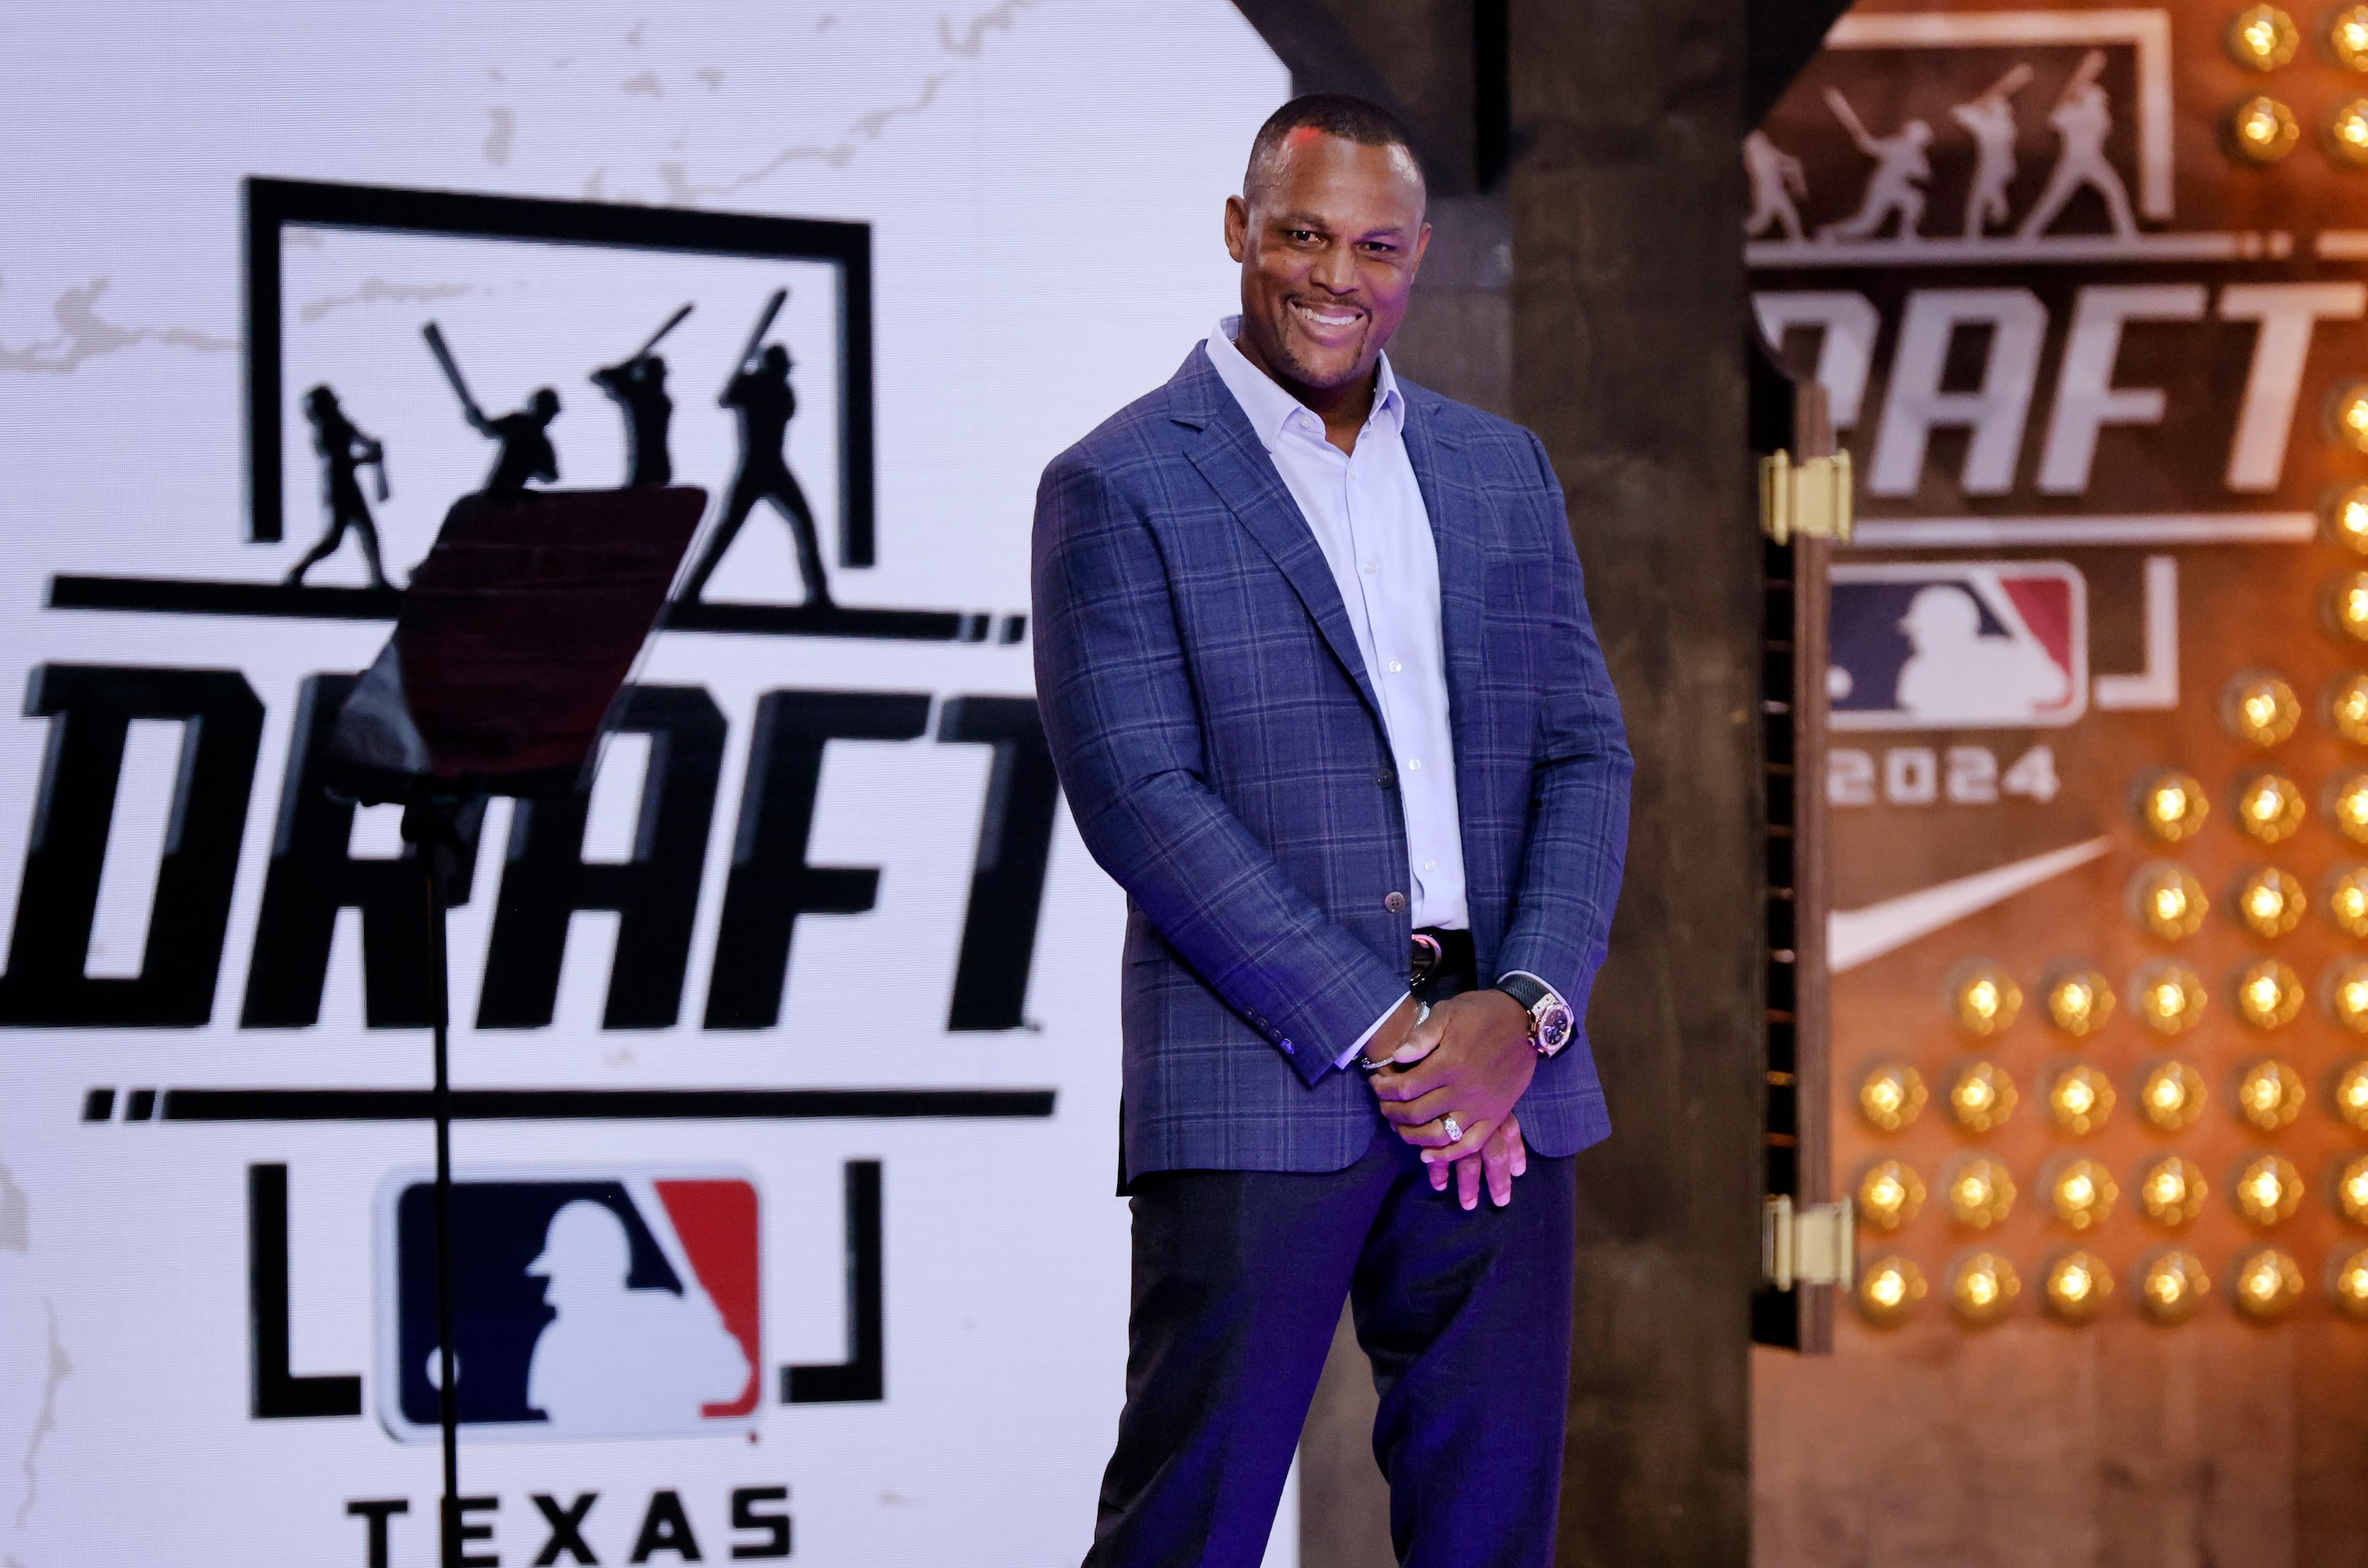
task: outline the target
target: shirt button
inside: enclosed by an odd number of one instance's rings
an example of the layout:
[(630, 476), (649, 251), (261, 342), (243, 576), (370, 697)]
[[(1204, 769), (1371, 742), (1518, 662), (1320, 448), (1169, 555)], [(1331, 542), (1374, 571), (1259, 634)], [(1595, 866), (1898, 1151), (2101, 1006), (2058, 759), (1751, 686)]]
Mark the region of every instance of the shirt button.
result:
[(1391, 673), (1401, 673), (1403, 666), (1399, 661), (1394, 660), (1389, 662), (1388, 668)]
[(1406, 908), (1407, 903), (1406, 896), (1403, 892), (1393, 891), (1386, 894), (1383, 902), (1385, 911), (1395, 915), (1402, 912)]
[(1433, 860), (1425, 860), (1424, 869), (1426, 872), (1435, 872), (1437, 869), (1437, 862)]
[(1421, 771), (1422, 765), (1419, 758), (1411, 758), (1406, 765), (1409, 771)]
[(1363, 571), (1368, 574), (1373, 574), (1377, 570), (1377, 562), (1370, 560), (1363, 563)]
[(1383, 790), (1389, 790), (1395, 787), (1396, 780), (1395, 772), (1386, 767), (1377, 772), (1375, 778), (1377, 785)]

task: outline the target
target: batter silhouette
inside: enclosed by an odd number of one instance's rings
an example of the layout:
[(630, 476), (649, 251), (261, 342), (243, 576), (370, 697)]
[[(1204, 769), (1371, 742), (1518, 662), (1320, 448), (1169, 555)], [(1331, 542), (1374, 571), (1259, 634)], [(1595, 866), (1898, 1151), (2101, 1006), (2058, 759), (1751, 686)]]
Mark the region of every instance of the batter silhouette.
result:
[(814, 517), (786, 461), (785, 446), (789, 423), (796, 409), (795, 395), (788, 381), (792, 358), (781, 345), (767, 345), (753, 366), (745, 362), (718, 400), (720, 404), (736, 410), (741, 439), (740, 463), (720, 522), (682, 591), (686, 599), (700, 599), (707, 583), (758, 501), (770, 501), (791, 527), (809, 608), (829, 608), (833, 603), (824, 573)]
[(2017, 232), (2022, 239), (2042, 235), (2082, 188), (2094, 188), (2105, 201), (2115, 236), (2134, 239), (2139, 232), (2125, 185), (2107, 156), (2106, 144), (2112, 126), (2109, 96), (2096, 81), (2106, 62), (2102, 51), (2089, 51), (2048, 117), (2060, 140), (2059, 154), (2044, 192)]
[(323, 467), (323, 499), (328, 520), (324, 534), (287, 574), (286, 583), (300, 586), (308, 570), (335, 553), (349, 530), (357, 535), (373, 587), (387, 587), (377, 531), (359, 483), (359, 470), (365, 465), (375, 468), (380, 500), (388, 498), (381, 443), (360, 431), (345, 415), (333, 390), (321, 384), (308, 392), (302, 404)]
[(580, 1199), (564, 1205), (552, 1218), (542, 1251), (526, 1271), (547, 1279), (546, 1300), (557, 1313), (538, 1336), (528, 1365), (527, 1402), (561, 1435), (622, 1434), (695, 1427), (706, 1404), (729, 1403), (744, 1394), (751, 1370), (746, 1354), (697, 1281), (686, 1278), (683, 1291), (630, 1289), (631, 1248), (623, 1222), (609, 1206)]
[(626, 424), (629, 487), (667, 485), (671, 479), (668, 433), (673, 403), (666, 389), (666, 364), (661, 356), (643, 354), (625, 361), (596, 370), (590, 379), (618, 403)]
[(2042, 710), (2062, 704), (2069, 694), (2068, 677), (2039, 647), (2009, 635), (1983, 635), (1979, 605), (1972, 593), (1958, 585), (1932, 585), (1918, 591), (1898, 626), (1914, 651), (1898, 672), (1895, 705), (1917, 719), (1930, 723), (2027, 722)]
[(1745, 138), (1743, 151), (1753, 206), (1745, 224), (1747, 236), (1758, 236), (1772, 223), (1780, 229), (1783, 239), (1800, 242), (1805, 235), (1794, 198), (1806, 196), (1805, 176), (1802, 160), (1782, 152), (1761, 131), (1755, 130)]
[(1848, 219), (1822, 226), (1818, 232), (1819, 240), (1870, 239), (1878, 234), (1896, 213), (1898, 220), (1898, 239), (1914, 242), (1927, 200), (1921, 186), (1933, 173), (1926, 151), (1933, 138), (1930, 127), (1921, 119), (1910, 120), (1892, 135), (1875, 138), (1866, 129), (1839, 90), (1827, 88), (1827, 102), (1861, 152), (1875, 162), (1857, 212)]
[(464, 411), (472, 426), (500, 444), (497, 458), (484, 488), (489, 492), (524, 491), (529, 481), (556, 482), (559, 476), (555, 451), (548, 435), (548, 426), (561, 410), (560, 399), (552, 388), (537, 389), (523, 410), (490, 419), (472, 403)]
[(2018, 127), (2010, 97), (2030, 82), (2032, 73), (2028, 64), (2018, 64), (1975, 98), (1952, 107), (1950, 114), (1964, 128), (1976, 145), (1976, 161), (1965, 205), (1964, 234), (1966, 239), (1980, 239), (1990, 225), (2006, 223), (2009, 218), (2008, 190), (2015, 176)]

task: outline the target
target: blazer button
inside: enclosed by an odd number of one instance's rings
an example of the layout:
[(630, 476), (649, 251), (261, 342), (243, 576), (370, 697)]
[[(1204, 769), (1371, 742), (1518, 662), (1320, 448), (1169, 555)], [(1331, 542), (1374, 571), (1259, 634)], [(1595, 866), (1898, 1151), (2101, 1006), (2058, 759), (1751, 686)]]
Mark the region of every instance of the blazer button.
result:
[(1285, 1040), (1281, 1042), (1281, 1048), (1285, 1054), (1295, 1055), (1295, 1048), (1292, 1041)]
[(1383, 902), (1385, 910), (1394, 915), (1405, 911), (1407, 906), (1407, 900), (1403, 892), (1393, 891), (1387, 894)]
[(1396, 781), (1395, 772), (1391, 768), (1383, 767), (1377, 772), (1375, 778), (1377, 785), (1383, 790), (1395, 789)]

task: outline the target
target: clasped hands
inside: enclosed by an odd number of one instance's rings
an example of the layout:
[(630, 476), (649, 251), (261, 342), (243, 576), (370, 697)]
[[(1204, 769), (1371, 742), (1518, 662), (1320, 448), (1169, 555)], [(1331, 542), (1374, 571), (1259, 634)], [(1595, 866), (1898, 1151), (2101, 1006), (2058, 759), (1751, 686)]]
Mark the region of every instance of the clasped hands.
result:
[[(1505, 992), (1485, 988), (1449, 998), (1424, 1014), (1410, 995), (1366, 1044), (1365, 1056), (1389, 1062), (1368, 1075), (1383, 1116), (1405, 1142), (1420, 1148), (1434, 1190), (1446, 1191), (1452, 1172), (1462, 1209), (1475, 1210), (1482, 1181), (1498, 1208), (1509, 1203), (1513, 1180), (1526, 1169), (1526, 1148), (1513, 1107), (1529, 1085), (1537, 1065), (1527, 1010)], [(1462, 1137), (1450, 1140), (1444, 1120), (1452, 1113)]]

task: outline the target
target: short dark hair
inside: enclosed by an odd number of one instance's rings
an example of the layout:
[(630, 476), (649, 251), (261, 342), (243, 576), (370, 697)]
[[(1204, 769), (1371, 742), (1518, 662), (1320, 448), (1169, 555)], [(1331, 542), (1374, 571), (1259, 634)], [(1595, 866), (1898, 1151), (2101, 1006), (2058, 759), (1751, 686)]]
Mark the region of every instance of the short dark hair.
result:
[(1406, 148), (1419, 176), (1420, 159), (1415, 155), (1410, 133), (1401, 119), (1383, 106), (1353, 95), (1338, 93), (1314, 93), (1293, 97), (1271, 114), (1256, 133), (1245, 172), (1242, 195), (1248, 197), (1258, 178), (1260, 165), (1272, 157), (1292, 131), (1310, 129), (1367, 146)]

